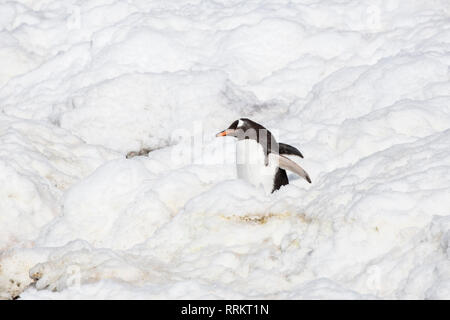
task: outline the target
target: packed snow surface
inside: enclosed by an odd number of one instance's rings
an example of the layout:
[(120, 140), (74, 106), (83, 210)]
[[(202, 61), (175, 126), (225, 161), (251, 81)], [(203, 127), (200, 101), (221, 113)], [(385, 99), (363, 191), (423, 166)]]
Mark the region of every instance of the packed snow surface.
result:
[[(70, 0), (0, 1), (0, 298), (181, 298), (287, 299), (322, 298), (363, 299), (450, 299), (450, 4), (448, 0), (290, 0), (166, 0)], [(290, 184), (269, 195), (236, 177), (235, 140), (231, 137), (215, 138), (215, 134), (242, 116), (267, 126), (279, 141), (298, 147), (306, 158), (296, 160), (311, 175), (312, 185), (290, 173)]]

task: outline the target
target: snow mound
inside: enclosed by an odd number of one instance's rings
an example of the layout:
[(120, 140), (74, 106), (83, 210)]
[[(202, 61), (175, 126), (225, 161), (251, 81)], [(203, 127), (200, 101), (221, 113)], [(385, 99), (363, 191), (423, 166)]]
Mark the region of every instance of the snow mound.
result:
[[(450, 9), (447, 1), (353, 1), (179, 1), (175, 3), (101, 0), (62, 2), (51, 0), (42, 2), (12, 1), (0, 3), (0, 176), (3, 182), (0, 193), (0, 299), (82, 298), (309, 299), (450, 299), (450, 122)], [(307, 170), (314, 182), (310, 185), (290, 174), (290, 184), (270, 195), (236, 178), (234, 138), (213, 136), (239, 117), (248, 117), (266, 126), (278, 140), (300, 148), (306, 159), (295, 159)]]

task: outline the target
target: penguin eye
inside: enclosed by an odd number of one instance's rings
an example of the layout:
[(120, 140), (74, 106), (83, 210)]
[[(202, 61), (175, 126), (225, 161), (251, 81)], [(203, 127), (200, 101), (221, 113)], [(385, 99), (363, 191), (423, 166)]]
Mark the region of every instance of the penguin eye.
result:
[(237, 129), (237, 128), (239, 121), (239, 120), (234, 121), (231, 125), (230, 125), (228, 129), (235, 129), (233, 130)]

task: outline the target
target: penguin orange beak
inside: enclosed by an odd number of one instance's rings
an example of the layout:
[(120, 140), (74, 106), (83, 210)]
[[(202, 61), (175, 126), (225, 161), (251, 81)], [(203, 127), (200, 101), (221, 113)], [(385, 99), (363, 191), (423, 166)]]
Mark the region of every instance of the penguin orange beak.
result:
[(225, 130), (224, 130), (216, 134), (216, 137), (220, 137), (230, 135), (231, 135), (236, 131), (233, 129), (227, 129)]

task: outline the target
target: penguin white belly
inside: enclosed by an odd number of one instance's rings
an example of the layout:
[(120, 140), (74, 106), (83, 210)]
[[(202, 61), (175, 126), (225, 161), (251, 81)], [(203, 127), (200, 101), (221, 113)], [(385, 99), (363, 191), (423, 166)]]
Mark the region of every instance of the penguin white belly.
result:
[(269, 194), (273, 191), (275, 177), (278, 167), (269, 155), (267, 167), (265, 164), (264, 148), (256, 141), (251, 139), (239, 140), (236, 145), (236, 161), (238, 178), (243, 179), (257, 187), (262, 186), (267, 194)]

